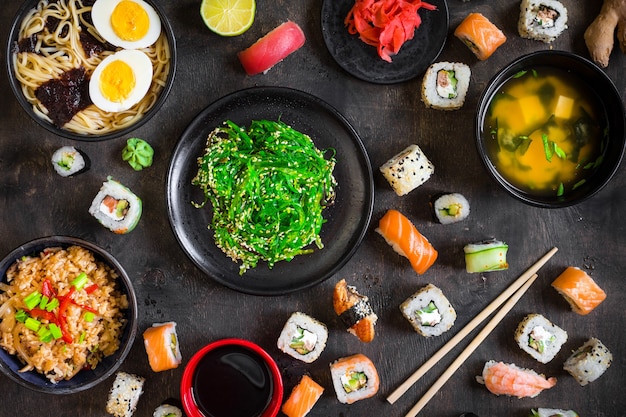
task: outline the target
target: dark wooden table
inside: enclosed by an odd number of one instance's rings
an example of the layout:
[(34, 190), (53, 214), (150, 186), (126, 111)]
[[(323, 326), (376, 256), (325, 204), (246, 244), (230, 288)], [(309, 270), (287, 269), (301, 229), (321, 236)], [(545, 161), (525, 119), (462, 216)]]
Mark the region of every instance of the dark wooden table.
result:
[[(453, 417), (470, 410), (481, 416), (526, 416), (532, 407), (574, 408), (583, 416), (612, 417), (624, 414), (626, 377), (624, 370), (626, 267), (626, 174), (622, 168), (610, 184), (595, 197), (577, 206), (555, 210), (539, 209), (522, 204), (498, 189), (481, 164), (474, 146), (473, 123), (478, 97), (496, 71), (523, 53), (552, 48), (567, 50), (588, 57), (582, 34), (599, 10), (602, 2), (563, 0), (569, 11), (569, 28), (551, 45), (520, 38), (516, 30), (519, 1), (449, 0), (450, 26), (446, 46), (437, 60), (462, 61), (472, 68), (471, 84), (464, 108), (450, 113), (426, 109), (420, 98), (421, 77), (395, 85), (375, 85), (351, 77), (337, 65), (325, 47), (320, 28), (321, 0), (259, 1), (255, 24), (240, 37), (222, 38), (210, 32), (199, 18), (199, 0), (160, 1), (176, 33), (179, 59), (174, 88), (157, 116), (132, 134), (150, 141), (156, 152), (154, 166), (141, 172), (132, 171), (119, 156), (127, 138), (78, 145), (93, 158), (90, 172), (68, 180), (53, 173), (49, 157), (58, 146), (75, 143), (47, 132), (28, 117), (11, 93), (4, 70), (0, 78), (0, 208), (0, 256), (30, 239), (53, 234), (74, 235), (98, 244), (116, 256), (133, 279), (139, 305), (139, 333), (132, 350), (120, 369), (148, 378), (135, 416), (148, 417), (164, 399), (179, 398), (179, 384), (184, 366), (193, 353), (210, 341), (231, 336), (250, 339), (265, 348), (277, 361), (284, 377), (286, 396), (305, 371), (324, 386), (325, 392), (310, 416), (404, 416), (468, 342), (460, 345), (392, 406), (384, 398), (538, 258), (553, 246), (560, 248), (528, 293), (429, 403), (420, 415)], [(376, 191), (372, 223), (358, 252), (337, 274), (316, 287), (281, 297), (260, 297), (238, 293), (215, 283), (196, 268), (179, 246), (170, 227), (166, 209), (165, 184), (170, 155), (184, 129), (203, 108), (220, 97), (240, 89), (257, 85), (293, 87), (316, 95), (338, 109), (352, 123), (366, 145), (373, 168)], [(33, 393), (0, 375), (0, 415), (29, 417), (74, 415), (103, 416), (112, 378), (92, 389), (70, 397)], [(439, 251), (440, 259), (424, 276), (417, 276), (406, 261), (395, 255), (374, 229), (380, 216), (391, 207), (406, 213)], [(98, 225), (86, 210), (105, 176), (113, 175), (144, 198), (144, 214), (136, 230), (125, 236), (115, 235)], [(236, 53), (288, 18), (301, 24), (307, 36), (305, 47), (264, 75), (247, 77), (236, 59)], [(453, 329), (441, 337), (426, 339), (413, 331), (397, 306), (417, 289), (431, 281), (446, 292), (459, 315)], [(513, 362), (559, 378), (557, 386), (533, 399), (497, 398), (474, 380), (489, 359)], [(333, 393), (328, 364), (337, 358), (360, 352), (370, 357), (380, 372), (381, 386), (377, 397), (349, 405), (340, 404)], [(318, 361), (306, 366), (277, 350), (276, 341), (286, 318), (298, 309), (328, 324), (329, 344)], [(368, 295), (379, 317), (374, 342), (365, 345), (345, 331), (332, 309), (332, 289), (342, 277)], [(542, 313), (569, 332), (569, 339), (557, 358), (547, 365), (539, 364), (517, 348), (512, 331), (527, 313)], [(399, 199), (376, 169), (397, 151), (412, 143), (419, 144), (435, 165), (435, 175), (419, 189)], [(607, 300), (589, 316), (575, 315), (549, 284), (568, 265), (585, 268), (609, 294)], [(140, 333), (153, 322), (177, 321), (184, 362), (177, 370), (155, 373), (150, 370)], [(616, 361), (601, 379), (582, 388), (561, 367), (569, 352), (591, 336), (600, 338), (612, 351)], [(479, 62), (451, 32), (469, 12), (480, 11), (501, 28), (509, 39), (490, 59)], [(492, 236), (510, 243), (508, 271), (485, 274), (465, 273), (462, 246)], [(433, 223), (429, 206), (430, 196), (443, 191), (460, 191), (471, 201), (472, 213), (466, 221), (448, 227)], [(616, 48), (606, 71), (626, 101), (626, 59)], [(0, 11), (0, 37), (4, 42), (20, 0), (5, 0)]]

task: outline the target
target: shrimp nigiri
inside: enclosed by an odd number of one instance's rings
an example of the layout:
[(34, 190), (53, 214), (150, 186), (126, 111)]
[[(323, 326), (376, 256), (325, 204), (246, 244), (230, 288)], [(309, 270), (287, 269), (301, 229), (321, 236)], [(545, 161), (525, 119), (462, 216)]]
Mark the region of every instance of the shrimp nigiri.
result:
[(414, 270), (419, 274), (425, 273), (434, 263), (437, 258), (438, 253), (430, 243), (404, 215), (394, 209), (388, 211), (379, 221), (379, 227), (375, 230), (384, 237), (388, 244), (392, 246), (395, 251), (409, 260)]
[(555, 377), (546, 378), (532, 370), (521, 368), (513, 364), (507, 364), (490, 360), (485, 365), (481, 376), (476, 377), (477, 381), (484, 384), (489, 391), (496, 395), (505, 395), (514, 396), (518, 398), (531, 397), (537, 396), (542, 390), (552, 388), (557, 382)]

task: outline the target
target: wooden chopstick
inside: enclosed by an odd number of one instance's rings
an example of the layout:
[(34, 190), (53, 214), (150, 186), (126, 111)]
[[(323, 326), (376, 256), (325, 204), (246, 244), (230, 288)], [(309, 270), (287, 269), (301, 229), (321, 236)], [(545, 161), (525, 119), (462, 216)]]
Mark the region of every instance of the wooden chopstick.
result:
[(404, 417), (415, 417), (432, 398), (438, 391), (490, 333), (519, 300), (536, 279), (538, 275), (534, 274), (517, 291), (503, 306), (488, 323), (461, 353), (424, 395)]
[(499, 307), (533, 275), (557, 252), (558, 248), (554, 247), (530, 267), (501, 294), (473, 319), (459, 332), (452, 338), (434, 355), (419, 368), (403, 383), (387, 397), (387, 401), (392, 404), (396, 402), (401, 396), (440, 360), (472, 331)]

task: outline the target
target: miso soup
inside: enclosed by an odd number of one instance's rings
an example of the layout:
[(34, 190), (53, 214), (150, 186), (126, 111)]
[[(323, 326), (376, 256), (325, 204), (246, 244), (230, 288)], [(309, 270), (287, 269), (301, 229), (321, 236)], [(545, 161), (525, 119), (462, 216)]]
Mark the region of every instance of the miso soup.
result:
[(562, 196), (582, 186), (601, 164), (608, 137), (606, 112), (598, 97), (586, 83), (574, 74), (552, 67), (539, 67), (521, 71), (505, 82), (491, 100), (484, 120), (482, 133), (488, 155), (498, 172), (512, 185), (529, 194), (540, 196)]

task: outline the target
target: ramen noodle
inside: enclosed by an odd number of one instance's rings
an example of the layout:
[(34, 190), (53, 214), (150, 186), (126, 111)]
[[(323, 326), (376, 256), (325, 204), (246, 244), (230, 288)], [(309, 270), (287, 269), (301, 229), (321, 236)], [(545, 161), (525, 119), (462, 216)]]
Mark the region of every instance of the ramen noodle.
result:
[(39, 254), (20, 258), (7, 270), (5, 282), (0, 282), (0, 346), (11, 354), (15, 354), (24, 365), (20, 372), (36, 370), (54, 383), (71, 378), (82, 369), (94, 369), (103, 358), (111, 355), (119, 349), (121, 335), (126, 323), (124, 312), (129, 306), (127, 296), (121, 293), (116, 284), (117, 274), (109, 267), (96, 259), (89, 250), (76, 246), (65, 248), (47, 248)]
[[(117, 51), (109, 44), (106, 44), (93, 26), (91, 18), (91, 5), (94, 0), (40, 0), (35, 8), (29, 11), (20, 24), (18, 45), (22, 42), (30, 43), (28, 52), (16, 47), (12, 62), (15, 74), (25, 98), (31, 104), (36, 116), (54, 125), (54, 117), (36, 96), (37, 89), (43, 84), (53, 79), (57, 79), (75, 69), (84, 69), (88, 78), (101, 60)], [(153, 75), (150, 89), (143, 99), (126, 111), (116, 112), (106, 112), (99, 109), (88, 100), (88, 106), (77, 113), (61, 127), (76, 134), (91, 135), (107, 134), (132, 125), (154, 106), (165, 85), (170, 69), (170, 50), (167, 38), (163, 31), (155, 44), (140, 50), (147, 54), (153, 66)], [(94, 45), (85, 45), (85, 38), (94, 39)]]

